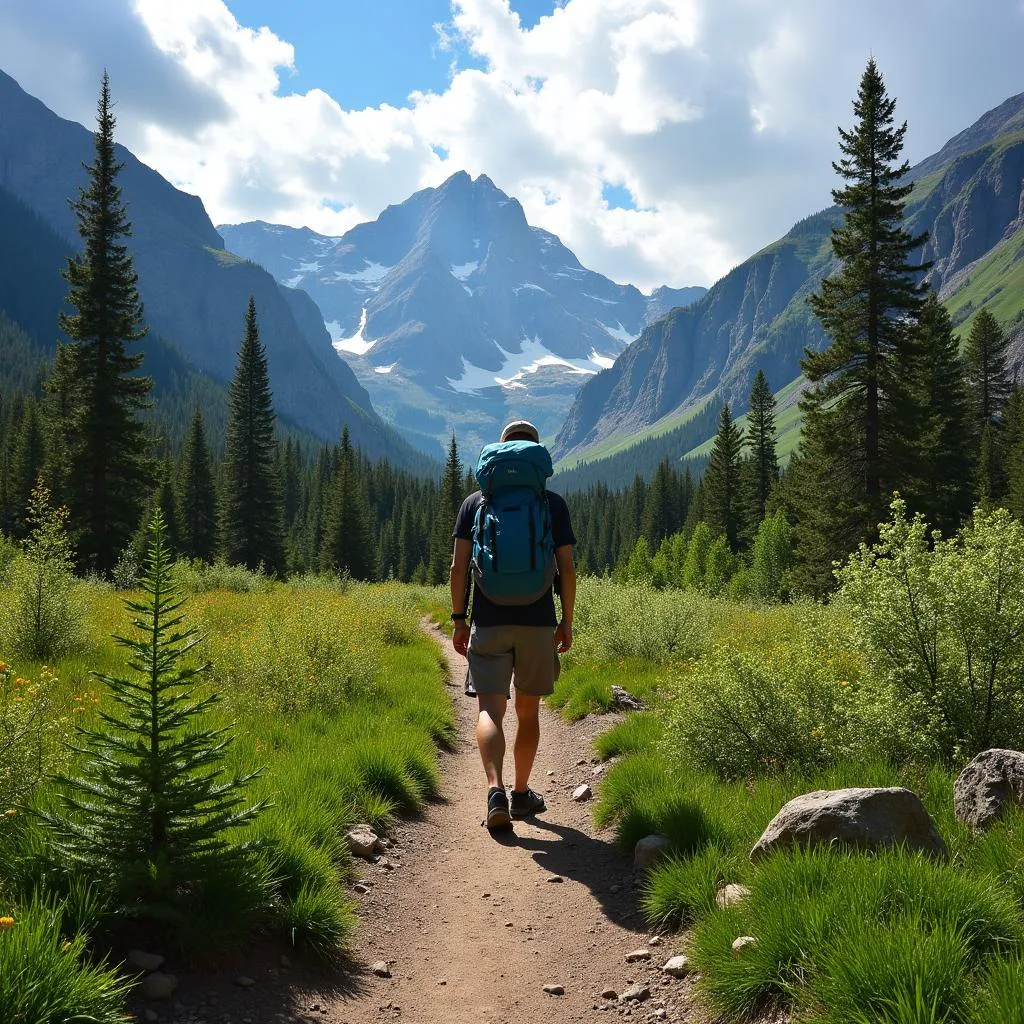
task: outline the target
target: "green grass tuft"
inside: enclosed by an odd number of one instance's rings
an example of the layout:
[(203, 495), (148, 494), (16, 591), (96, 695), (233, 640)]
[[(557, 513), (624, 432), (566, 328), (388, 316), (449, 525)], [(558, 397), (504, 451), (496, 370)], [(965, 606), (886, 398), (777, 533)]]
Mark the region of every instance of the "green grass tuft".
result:
[(628, 715), (624, 721), (596, 737), (594, 741), (594, 748), (601, 760), (605, 761), (618, 756), (649, 752), (654, 750), (663, 734), (664, 727), (660, 716), (653, 712), (641, 712)]

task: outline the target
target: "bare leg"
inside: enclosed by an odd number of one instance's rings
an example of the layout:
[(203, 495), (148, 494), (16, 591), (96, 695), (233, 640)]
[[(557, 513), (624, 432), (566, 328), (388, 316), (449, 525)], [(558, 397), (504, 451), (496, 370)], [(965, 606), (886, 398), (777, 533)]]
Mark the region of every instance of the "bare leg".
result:
[(479, 712), (476, 730), (476, 737), (489, 788), (503, 788), (502, 773), (506, 745), (502, 724), (507, 705), (507, 697), (499, 694), (482, 694), (478, 696)]
[(514, 746), (515, 776), (515, 792), (524, 792), (528, 787), (529, 780), (538, 748), (540, 735), (539, 716), (540, 697), (521, 693), (517, 691), (515, 697), (515, 708), (518, 722)]

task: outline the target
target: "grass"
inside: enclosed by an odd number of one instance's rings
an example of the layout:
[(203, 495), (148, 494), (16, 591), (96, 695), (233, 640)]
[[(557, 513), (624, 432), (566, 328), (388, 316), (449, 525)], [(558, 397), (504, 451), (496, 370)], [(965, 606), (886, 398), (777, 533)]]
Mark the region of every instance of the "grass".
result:
[[(166, 948), (197, 957), (217, 955), (262, 930), (315, 957), (334, 958), (343, 953), (355, 919), (345, 885), (355, 874), (343, 835), (351, 824), (365, 821), (385, 835), (401, 815), (416, 815), (439, 788), (437, 748), (455, 743), (454, 713), (443, 683), (443, 664), (437, 646), (419, 630), (423, 592), (398, 585), (368, 586), (310, 579), (293, 586), (273, 583), (255, 575), (185, 567), (182, 578), (191, 594), (185, 613), (208, 637), (196, 657), (209, 658), (214, 667), (200, 688), (218, 691), (224, 700), (211, 713), (211, 724), (230, 727), (229, 769), (242, 773), (262, 768), (248, 795), (269, 805), (256, 820), (233, 835), (232, 843), (254, 850), (242, 872), (231, 862), (191, 896), (188, 913), (167, 925)], [(124, 992), (80, 956), (89, 942), (102, 946), (106, 925), (116, 921), (117, 907), (104, 907), (101, 889), (88, 896), (56, 865), (47, 833), (30, 814), (0, 814), (0, 916), (9, 912), (19, 925), (0, 933), (0, 1020), (55, 1022), (86, 1011), (102, 1021), (118, 1021)], [(78, 651), (54, 665), (18, 664), (15, 669), (49, 700), (54, 735), (45, 750), (46, 770), (75, 770), (65, 745), (77, 724), (94, 724), (108, 703), (104, 689), (90, 674), (123, 670), (122, 656), (110, 637), (128, 626), (121, 594), (85, 583), (79, 589), (88, 611)], [(55, 1000), (54, 1009), (23, 1014), (8, 980), (17, 970)], [(73, 992), (78, 971), (96, 997), (60, 1011), (59, 992)], [(52, 795), (45, 785), (34, 798), (46, 803)], [(8, 595), (0, 590), (0, 621)]]
[[(598, 757), (615, 760), (599, 785), (593, 813), (597, 826), (611, 829), (626, 851), (646, 834), (667, 836), (673, 852), (649, 873), (640, 892), (643, 911), (651, 927), (691, 929), (687, 945), (701, 978), (697, 988), (708, 1011), (725, 1022), (751, 1020), (775, 1005), (797, 1021), (979, 1024), (983, 1021), (1022, 1021), (1024, 917), (1024, 807), (980, 835), (955, 820), (952, 796), (954, 770), (881, 759), (862, 734), (880, 727), (874, 718), (836, 717), (857, 686), (866, 685), (866, 670), (848, 643), (849, 626), (840, 607), (753, 608), (720, 600), (686, 612), (693, 631), (678, 630), (679, 610), (644, 601), (634, 588), (584, 581), (580, 594), (587, 622), (598, 634), (577, 656), (554, 701), (569, 718), (584, 705), (591, 714), (605, 705), (605, 685), (617, 672), (627, 689), (644, 692), (651, 709), (628, 715), (593, 742)], [(948, 862), (935, 862), (898, 849), (872, 855), (837, 849), (796, 850), (751, 863), (749, 850), (781, 806), (796, 795), (817, 789), (904, 785), (919, 794), (951, 851)], [(744, 772), (715, 774), (713, 734), (691, 747), (679, 723), (700, 721), (690, 704), (729, 693), (726, 655), (749, 658), (764, 668), (764, 699), (792, 702), (792, 729), (807, 715), (808, 742), (822, 754), (787, 764), (756, 762)], [(692, 638), (657, 658), (635, 657), (621, 664), (620, 649), (635, 641), (636, 625), (628, 610), (640, 603), (645, 609), (647, 637), (669, 633)], [(738, 905), (719, 907), (714, 896), (730, 881), (748, 885), (751, 894)], [(738, 954), (731, 945), (742, 934), (757, 938)], [(750, 715), (754, 728), (777, 728)]]

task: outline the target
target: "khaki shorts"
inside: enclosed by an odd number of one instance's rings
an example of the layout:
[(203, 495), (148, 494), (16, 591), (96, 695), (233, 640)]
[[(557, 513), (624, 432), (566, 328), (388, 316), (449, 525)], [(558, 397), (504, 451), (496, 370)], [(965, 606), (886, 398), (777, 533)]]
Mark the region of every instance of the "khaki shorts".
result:
[(539, 626), (506, 625), (481, 627), (473, 624), (468, 650), (467, 692), (479, 694), (502, 694), (509, 696), (513, 676), (517, 692), (538, 696), (551, 695), (560, 671), (560, 665), (554, 642), (554, 627)]

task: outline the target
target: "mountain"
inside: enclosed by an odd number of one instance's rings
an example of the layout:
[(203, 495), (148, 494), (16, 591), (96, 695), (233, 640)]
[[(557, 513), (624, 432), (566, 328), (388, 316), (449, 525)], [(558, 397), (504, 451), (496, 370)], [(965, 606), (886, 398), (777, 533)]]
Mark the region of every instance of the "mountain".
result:
[[(276, 408), (285, 421), (320, 438), (335, 439), (348, 422), (354, 439), (367, 454), (385, 456), (406, 464), (423, 464), (420, 456), (376, 415), (368, 396), (347, 366), (337, 359), (315, 305), (306, 294), (281, 286), (263, 269), (227, 251), (199, 199), (178, 190), (120, 145), (117, 154), (124, 165), (119, 178), (133, 228), (131, 244), (147, 321), (153, 336), (145, 345), (172, 344), (182, 365), (221, 384), (231, 378), (241, 337), (248, 295), (256, 298), (262, 338), (266, 346)], [(83, 164), (92, 161), (93, 134), (76, 123), (63, 120), (27, 93), (10, 77), (0, 71), (0, 188), (8, 201), (20, 202), (68, 247), (79, 248), (75, 220), (67, 201), (86, 180)], [(62, 260), (46, 262), (33, 270), (39, 282), (19, 264), (18, 279), (24, 289), (59, 290)], [(56, 320), (48, 325), (51, 339), (56, 337)], [(31, 240), (20, 239), (32, 251)]]
[(267, 268), (282, 284), (307, 290), (319, 307), (338, 351), (347, 359), (381, 413), (407, 433), (444, 440), (454, 428), (470, 447), (492, 438), (500, 422), (518, 415), (533, 418), (544, 434), (554, 434), (581, 383), (614, 361), (647, 324), (675, 305), (690, 303), (705, 290), (658, 288), (650, 297), (585, 268), (554, 234), (529, 225), (519, 202), (498, 189), (485, 174), (474, 179), (460, 171), (439, 187), (425, 189), (339, 237), (261, 222), (219, 226), (228, 247)]
[[(592, 460), (646, 438), (661, 435), (688, 422), (701, 408), (727, 401), (744, 408), (752, 379), (761, 368), (776, 389), (784, 388), (787, 413), (799, 395), (800, 359), (805, 348), (820, 348), (826, 340), (805, 300), (835, 268), (830, 241), (831, 230), (842, 218), (835, 206), (799, 221), (785, 236), (749, 258), (714, 285), (704, 297), (685, 310), (674, 310), (648, 327), (613, 366), (590, 379), (579, 392), (553, 447), (566, 469), (579, 459)], [(964, 333), (977, 309), (986, 306), (1014, 333), (1019, 354), (1024, 332), (1024, 152), (1024, 97), (1023, 93), (1004, 102), (911, 170), (914, 186), (905, 215), (910, 232), (930, 232), (922, 257), (935, 262), (928, 276)], [(796, 415), (788, 415), (791, 430), (799, 428)]]

